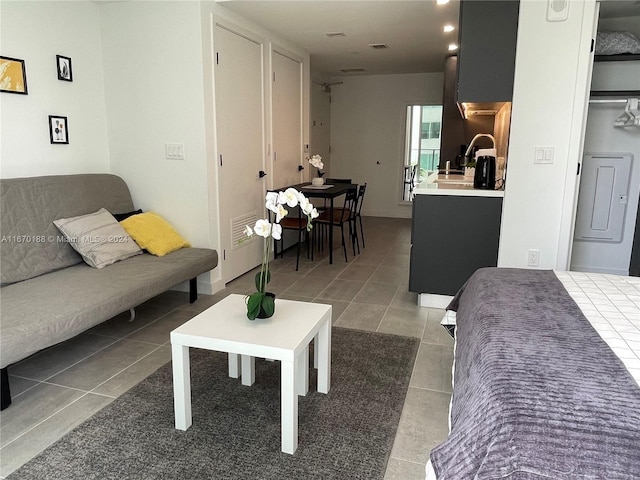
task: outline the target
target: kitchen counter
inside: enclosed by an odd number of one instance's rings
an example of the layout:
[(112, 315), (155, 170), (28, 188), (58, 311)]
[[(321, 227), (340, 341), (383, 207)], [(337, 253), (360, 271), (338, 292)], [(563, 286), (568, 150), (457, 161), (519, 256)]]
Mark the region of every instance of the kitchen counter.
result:
[(442, 195), (465, 196), (488, 197), (504, 197), (504, 190), (498, 190), (475, 189), (473, 186), (473, 177), (468, 177), (458, 174), (438, 174), (438, 172), (433, 172), (428, 176), (426, 180), (414, 187), (413, 194), (418, 195)]
[(412, 226), (410, 262), (409, 291), (419, 293), (419, 306), (445, 308), (451, 298), (478, 268), (497, 266), (503, 197), (504, 192), (500, 190), (473, 189), (471, 178), (460, 175), (444, 175), (434, 172), (420, 189), (414, 189), (412, 212)]

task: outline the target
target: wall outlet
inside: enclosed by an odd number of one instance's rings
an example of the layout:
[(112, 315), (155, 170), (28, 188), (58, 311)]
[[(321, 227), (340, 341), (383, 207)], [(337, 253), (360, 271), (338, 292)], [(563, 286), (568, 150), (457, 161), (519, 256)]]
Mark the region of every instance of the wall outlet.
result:
[(527, 266), (532, 266), (536, 267), (539, 266), (540, 251), (537, 249), (530, 249), (528, 250), (527, 259)]

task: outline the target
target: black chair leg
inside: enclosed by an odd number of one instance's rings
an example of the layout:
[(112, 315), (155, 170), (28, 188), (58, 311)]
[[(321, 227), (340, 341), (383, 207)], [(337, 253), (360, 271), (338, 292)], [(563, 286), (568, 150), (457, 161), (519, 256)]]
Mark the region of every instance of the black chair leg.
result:
[(362, 219), (360, 215), (359, 219), (360, 229), (363, 246), (364, 249), (365, 247), (365, 243), (363, 230)]
[(341, 225), (341, 229), (342, 245), (344, 253), (345, 258), (345, 262), (348, 262), (347, 254), (346, 245), (344, 237), (344, 228), (342, 223)]
[(301, 230), (298, 230), (298, 238), (297, 247), (296, 266), (296, 271), (298, 271), (299, 267), (300, 248), (301, 238)]

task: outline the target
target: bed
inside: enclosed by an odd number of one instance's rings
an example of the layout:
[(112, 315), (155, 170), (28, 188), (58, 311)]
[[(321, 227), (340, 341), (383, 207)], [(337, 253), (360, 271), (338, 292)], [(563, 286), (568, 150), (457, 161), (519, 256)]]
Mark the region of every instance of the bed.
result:
[(444, 442), (432, 450), (427, 468), (427, 479), (640, 479), (640, 278), (587, 273), (498, 268), (485, 268), (476, 271), (446, 309), (456, 311), (455, 367), (450, 417), (450, 434)]

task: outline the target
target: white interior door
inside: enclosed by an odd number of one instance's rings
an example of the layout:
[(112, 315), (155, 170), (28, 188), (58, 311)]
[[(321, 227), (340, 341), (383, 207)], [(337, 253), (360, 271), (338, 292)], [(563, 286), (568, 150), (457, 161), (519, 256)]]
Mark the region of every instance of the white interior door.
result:
[[(302, 182), (302, 172), (297, 167), (302, 164), (303, 158), (302, 131), (303, 126), (302, 109), (302, 66), (300, 62), (278, 52), (274, 51), (272, 60), (273, 74), (273, 107), (272, 111), (273, 133), (273, 188), (277, 189), (285, 186)], [(308, 165), (303, 165), (307, 169)]]
[(216, 124), (219, 176), (221, 232), (222, 242), (222, 279), (227, 282), (248, 271), (261, 263), (263, 244), (260, 237), (248, 240), (244, 233), (245, 225), (253, 226), (257, 218), (264, 218), (264, 204), (265, 180), (258, 175), (264, 168), (263, 146), (264, 142), (264, 122), (263, 45), (217, 24), (214, 31), (214, 43), (216, 55), (215, 75)]

